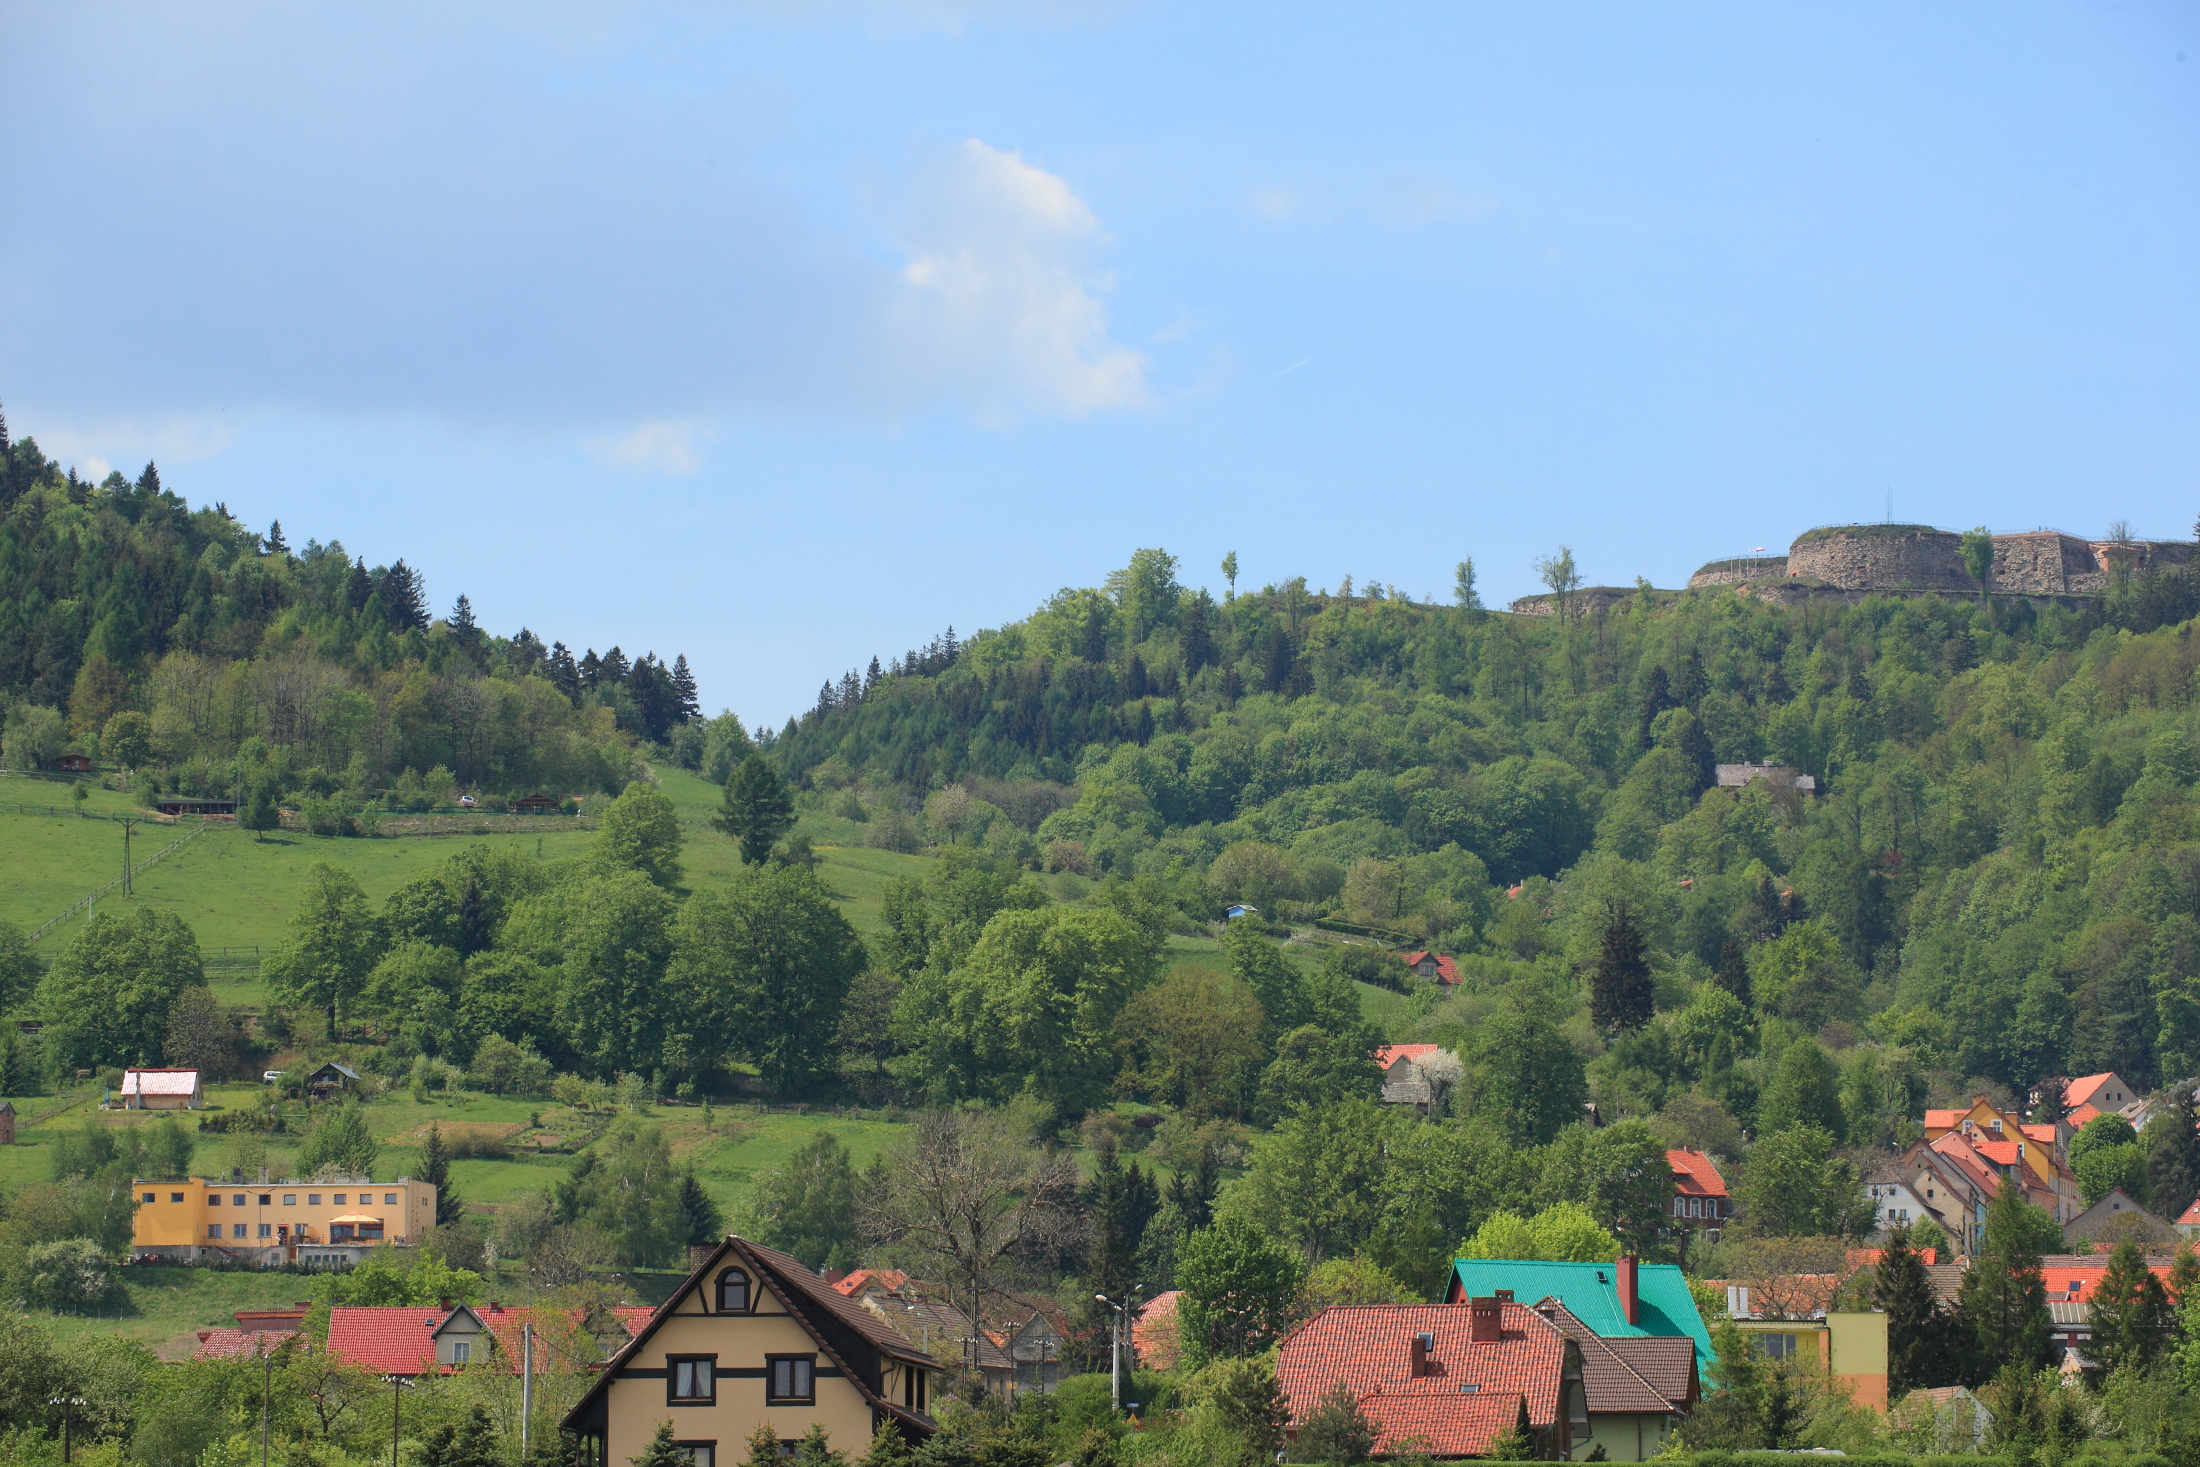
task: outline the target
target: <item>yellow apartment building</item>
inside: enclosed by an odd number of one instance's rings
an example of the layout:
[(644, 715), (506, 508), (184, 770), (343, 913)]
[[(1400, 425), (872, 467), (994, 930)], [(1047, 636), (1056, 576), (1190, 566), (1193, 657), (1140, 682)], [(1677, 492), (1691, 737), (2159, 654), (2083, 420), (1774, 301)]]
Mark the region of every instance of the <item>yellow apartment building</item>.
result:
[(416, 1244), (435, 1221), (436, 1188), (406, 1176), (385, 1183), (356, 1178), (320, 1181), (191, 1179), (183, 1182), (135, 1181), (134, 1255), (139, 1259), (178, 1262), (241, 1260), (267, 1268), (288, 1263), (334, 1268), (356, 1264), (380, 1244)]

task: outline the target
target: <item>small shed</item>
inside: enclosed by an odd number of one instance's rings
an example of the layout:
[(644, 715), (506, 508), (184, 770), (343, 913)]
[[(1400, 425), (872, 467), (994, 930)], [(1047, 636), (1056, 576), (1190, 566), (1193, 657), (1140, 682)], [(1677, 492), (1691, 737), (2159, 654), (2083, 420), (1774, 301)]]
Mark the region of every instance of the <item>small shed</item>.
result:
[(235, 816), (237, 809), (235, 799), (200, 799), (180, 797), (160, 797), (154, 805), (159, 813), (172, 817), (207, 816)]
[(145, 1110), (197, 1110), (203, 1108), (204, 1102), (199, 1069), (171, 1067), (126, 1070), (120, 1091), (122, 1108)]
[(511, 802), (511, 808), (516, 813), (540, 814), (545, 813), (556, 813), (561, 807), (561, 801), (553, 796), (538, 793), (520, 797)]
[(64, 772), (79, 773), (88, 773), (93, 771), (93, 761), (89, 756), (74, 753), (60, 755), (56, 760), (54, 768)]
[(15, 1141), (16, 1113), (11, 1101), (0, 1100), (0, 1145), (12, 1145)]
[(316, 1098), (322, 1098), (351, 1088), (360, 1078), (356, 1071), (339, 1062), (330, 1061), (317, 1068), (305, 1078), (305, 1089)]
[(1225, 916), (1226, 920), (1236, 920), (1243, 917), (1257, 915), (1259, 911), (1258, 907), (1247, 904), (1233, 904), (1226, 909)]

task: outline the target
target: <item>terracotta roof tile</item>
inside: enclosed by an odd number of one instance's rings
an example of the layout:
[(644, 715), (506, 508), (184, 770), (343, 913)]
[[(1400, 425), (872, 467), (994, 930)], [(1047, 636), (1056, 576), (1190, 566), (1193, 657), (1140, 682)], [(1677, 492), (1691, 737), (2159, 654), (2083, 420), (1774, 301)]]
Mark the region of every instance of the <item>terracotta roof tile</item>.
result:
[(1376, 1452), (1386, 1454), (1418, 1442), (1431, 1457), (1477, 1457), (1489, 1454), (1494, 1439), (1525, 1424), (1523, 1397), (1510, 1393), (1462, 1395), (1454, 1391), (1426, 1390), (1400, 1394), (1371, 1394), (1360, 1402), (1361, 1410), (1377, 1428)]
[(1443, 1046), (1432, 1043), (1383, 1045), (1375, 1051), (1374, 1058), (1379, 1068), (1386, 1071), (1400, 1061), (1418, 1061), (1428, 1055), (1442, 1050)]
[(1137, 1360), (1149, 1369), (1174, 1370), (1181, 1359), (1178, 1316), (1179, 1291), (1171, 1290), (1157, 1295), (1141, 1309), (1139, 1317), (1132, 1327), (1132, 1339)]
[(2065, 1088), (2065, 1105), (2072, 1107), (2094, 1103), (2095, 1094), (2106, 1081), (2114, 1078), (2114, 1072), (2103, 1072), (2070, 1080)]
[(1716, 1166), (1708, 1155), (1691, 1148), (1679, 1148), (1666, 1151), (1667, 1162), (1675, 1174), (1676, 1191), (1685, 1196), (1727, 1197), (1728, 1189)]
[(898, 1270), (857, 1269), (831, 1285), (838, 1293), (853, 1298), (867, 1287), (875, 1286), (890, 1292), (900, 1292), (909, 1284), (908, 1274)]
[(434, 1332), (454, 1311), (449, 1309), (388, 1306), (343, 1306), (331, 1308), (327, 1347), (332, 1355), (380, 1374), (417, 1375), (436, 1369)]
[(193, 1359), (214, 1359), (256, 1355), (263, 1352), (271, 1352), (293, 1338), (292, 1332), (267, 1332), (245, 1331), (229, 1327), (197, 1331), (199, 1342), (193, 1353)]
[(1460, 980), (1454, 958), (1425, 951), (1403, 954), (1403, 962), (1410, 968), (1416, 967), (1425, 959), (1434, 958), (1437, 968), (1436, 981), (1446, 985), (1456, 985)]
[[(1555, 1424), (1567, 1342), (1556, 1325), (1520, 1303), (1503, 1302), (1501, 1341), (1470, 1343), (1470, 1310), (1454, 1305), (1393, 1305), (1331, 1306), (1292, 1332), (1281, 1344), (1276, 1372), (1296, 1418), (1305, 1415), (1339, 1380), (1360, 1397), (1442, 1388), (1446, 1400), (1472, 1399), (1458, 1388), (1474, 1384), (1477, 1395), (1512, 1394), (1525, 1398), (1530, 1422), (1539, 1429)], [(1410, 1375), (1412, 1340), (1421, 1332), (1434, 1336), (1428, 1377)]]

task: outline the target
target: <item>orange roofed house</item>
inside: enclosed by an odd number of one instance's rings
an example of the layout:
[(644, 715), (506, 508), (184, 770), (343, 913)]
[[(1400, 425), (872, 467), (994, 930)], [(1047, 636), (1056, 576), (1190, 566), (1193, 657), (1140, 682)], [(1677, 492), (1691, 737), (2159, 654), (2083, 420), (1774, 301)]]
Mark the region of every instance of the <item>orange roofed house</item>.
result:
[(1727, 1186), (1712, 1159), (1703, 1152), (1690, 1148), (1677, 1148), (1666, 1151), (1667, 1162), (1673, 1173), (1672, 1226), (1702, 1231), (1714, 1241), (1720, 1236), (1724, 1221), (1732, 1216), (1733, 1208)]
[(1340, 1382), (1377, 1429), (1377, 1453), (1400, 1451), (1416, 1440), (1433, 1459), (1489, 1456), (1496, 1440), (1520, 1430), (1529, 1434), (1534, 1457), (1565, 1458), (1590, 1434), (1581, 1348), (1550, 1319), (1509, 1298), (1488, 1296), (1459, 1305), (1331, 1306), (1290, 1333), (1278, 1348), (1277, 1377), (1288, 1401), (1291, 1436)]
[(1430, 951), (1417, 951), (1403, 954), (1404, 964), (1418, 976), (1447, 987), (1457, 985), (1460, 981), (1454, 958)]
[(1955, 1137), (1996, 1174), (2017, 1184), (2029, 1200), (2047, 1210), (2059, 1225), (2071, 1222), (2086, 1207), (2067, 1162), (2068, 1121), (2054, 1124), (2027, 1124), (2018, 1114), (2000, 1111), (1987, 1096), (1977, 1095), (1965, 1109), (1927, 1109), (1923, 1127), (1925, 1143), (1945, 1152), (1941, 1143)]

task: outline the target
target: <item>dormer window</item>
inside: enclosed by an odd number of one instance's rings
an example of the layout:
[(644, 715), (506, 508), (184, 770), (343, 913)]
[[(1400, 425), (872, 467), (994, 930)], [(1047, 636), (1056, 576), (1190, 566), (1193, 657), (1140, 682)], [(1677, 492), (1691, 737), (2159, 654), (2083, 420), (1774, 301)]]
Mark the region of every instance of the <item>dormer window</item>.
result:
[(751, 1305), (751, 1280), (746, 1272), (738, 1268), (728, 1268), (718, 1276), (717, 1310), (722, 1313), (748, 1313)]

